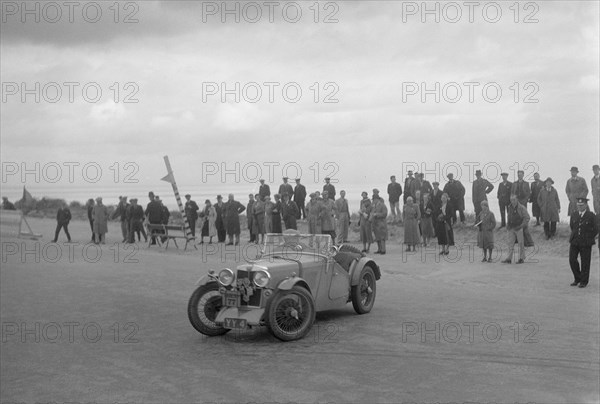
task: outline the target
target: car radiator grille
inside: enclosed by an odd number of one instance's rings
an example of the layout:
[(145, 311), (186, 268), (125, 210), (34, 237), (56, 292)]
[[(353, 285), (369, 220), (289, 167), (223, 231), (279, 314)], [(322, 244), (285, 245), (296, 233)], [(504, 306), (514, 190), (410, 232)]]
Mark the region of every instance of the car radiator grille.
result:
[(240, 301), (240, 306), (254, 306), (259, 307), (261, 303), (262, 288), (257, 288), (252, 281), (251, 276), (251, 272), (244, 270), (238, 270), (236, 280), (236, 287), (239, 292), (241, 296)]

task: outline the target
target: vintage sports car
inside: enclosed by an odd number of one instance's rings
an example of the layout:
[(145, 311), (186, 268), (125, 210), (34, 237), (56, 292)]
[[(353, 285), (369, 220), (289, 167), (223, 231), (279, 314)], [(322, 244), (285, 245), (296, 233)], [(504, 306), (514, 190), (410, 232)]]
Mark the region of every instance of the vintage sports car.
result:
[(201, 333), (210, 336), (222, 335), (232, 329), (244, 329), (256, 326), (267, 326), (274, 336), (285, 341), (300, 339), (309, 332), (314, 321), (316, 312), (341, 308), (351, 301), (356, 312), (362, 314), (371, 312), (376, 296), (376, 280), (380, 279), (381, 273), (375, 262), (350, 245), (334, 246), (330, 235), (305, 235), (293, 230), (289, 230), (282, 234), (267, 234), (258, 259), (238, 266), (235, 270), (225, 268), (218, 271), (211, 270), (199, 280), (188, 304), (188, 317), (194, 328)]

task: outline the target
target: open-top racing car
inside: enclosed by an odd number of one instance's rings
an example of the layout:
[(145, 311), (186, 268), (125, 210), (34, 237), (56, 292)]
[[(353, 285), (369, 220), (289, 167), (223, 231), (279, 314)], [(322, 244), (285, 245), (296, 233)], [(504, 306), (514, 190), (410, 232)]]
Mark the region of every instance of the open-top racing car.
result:
[(282, 234), (267, 234), (260, 253), (256, 260), (240, 265), (235, 269), (224, 268), (218, 271), (211, 270), (199, 280), (188, 304), (188, 317), (194, 328), (201, 333), (210, 336), (222, 335), (232, 329), (243, 329), (256, 326), (267, 326), (274, 336), (285, 341), (300, 339), (309, 332), (314, 321), (316, 312), (341, 308), (351, 301), (356, 313), (363, 314), (370, 312), (374, 304), (376, 295), (376, 280), (380, 279), (381, 271), (375, 262), (350, 245), (334, 246), (330, 235), (305, 235), (291, 229)]

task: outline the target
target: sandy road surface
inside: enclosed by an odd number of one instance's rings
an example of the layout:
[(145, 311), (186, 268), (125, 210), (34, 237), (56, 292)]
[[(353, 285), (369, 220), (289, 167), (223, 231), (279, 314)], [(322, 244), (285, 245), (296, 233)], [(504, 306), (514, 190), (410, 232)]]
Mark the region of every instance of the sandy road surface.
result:
[[(135, 251), (111, 244), (119, 239), (115, 224), (98, 258), (95, 249), (84, 250), (83, 242), (72, 249), (60, 243), (61, 258), (47, 244), (54, 225), (51, 220), (29, 220), (45, 237), (38, 243), (9, 237), (3, 228), (0, 301), (2, 326), (1, 361), (1, 402), (9, 402), (265, 402), (499, 402), (578, 403), (599, 401), (599, 307), (598, 250), (594, 250), (590, 285), (587, 289), (570, 288), (571, 276), (566, 259), (537, 253), (538, 262), (521, 265), (482, 264), (477, 252), (471, 260), (466, 253), (456, 262), (436, 261), (434, 255), (402, 255), (400, 245), (391, 245), (386, 256), (376, 258), (383, 271), (373, 312), (356, 316), (350, 304), (344, 309), (319, 314), (312, 332), (303, 340), (287, 343), (276, 341), (264, 328), (212, 338), (201, 336), (187, 322), (186, 305), (197, 278), (209, 268), (223, 266), (221, 251), (147, 250), (143, 244)], [(74, 221), (71, 226), (72, 235), (87, 234), (87, 223)], [(224, 258), (229, 266), (242, 257), (231, 254)], [(22, 256), (24, 249), (30, 250), (35, 252)]]

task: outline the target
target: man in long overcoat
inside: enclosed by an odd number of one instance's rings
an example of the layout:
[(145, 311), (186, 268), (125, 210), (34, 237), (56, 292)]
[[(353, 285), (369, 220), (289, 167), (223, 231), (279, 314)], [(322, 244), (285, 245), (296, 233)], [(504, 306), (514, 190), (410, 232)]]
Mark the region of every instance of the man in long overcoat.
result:
[(557, 191), (553, 186), (554, 182), (551, 177), (548, 177), (545, 182), (545, 186), (540, 190), (537, 199), (537, 203), (540, 210), (541, 219), (544, 223), (544, 233), (547, 239), (554, 237), (556, 233), (556, 225), (559, 220), (560, 206), (560, 202)]
[(228, 198), (228, 202), (224, 204), (222, 214), (225, 219), (226, 226), (226, 230), (229, 240), (228, 245), (234, 245), (234, 236), (235, 238), (235, 245), (239, 245), (240, 237), (240, 223), (239, 216), (246, 208), (239, 202), (235, 200), (233, 194), (229, 194)]
[(565, 190), (569, 200), (568, 215), (570, 216), (572, 212), (577, 211), (577, 198), (586, 198), (589, 191), (586, 182), (582, 177), (578, 176), (578, 172), (579, 172), (577, 167), (572, 167), (570, 171), (571, 173), (571, 178), (568, 179)]

